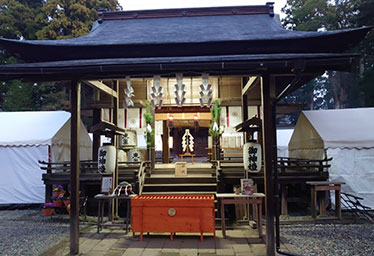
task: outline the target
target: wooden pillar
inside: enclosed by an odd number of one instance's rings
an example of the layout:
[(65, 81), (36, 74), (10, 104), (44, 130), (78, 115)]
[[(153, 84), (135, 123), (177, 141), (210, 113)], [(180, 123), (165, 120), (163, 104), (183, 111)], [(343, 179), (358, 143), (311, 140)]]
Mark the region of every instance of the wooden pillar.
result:
[[(113, 124), (117, 127), (118, 127), (119, 115), (119, 80), (114, 80), (113, 79), (112, 84), (113, 89), (117, 92), (117, 97), (113, 97)], [(119, 179), (118, 160), (119, 136), (118, 135), (113, 135), (113, 145), (115, 146), (116, 152), (116, 158), (115, 171), (113, 181), (114, 181), (113, 188), (117, 187), (119, 183)], [(117, 220), (118, 218), (118, 207), (119, 203), (118, 198), (113, 205), (114, 208), (112, 208), (113, 212), (112, 211), (113, 215)]]
[(169, 133), (168, 122), (167, 120), (163, 120), (163, 128), (162, 143), (163, 147), (162, 149), (163, 163), (169, 163), (170, 154), (169, 143)]
[[(93, 139), (92, 156), (92, 160), (94, 161), (98, 161), (98, 152), (101, 142), (100, 134), (98, 133), (93, 133)], [(93, 109), (93, 125), (94, 125), (98, 124), (101, 120), (101, 109), (95, 109), (97, 108)]]
[[(146, 159), (151, 161), (151, 168), (154, 169), (155, 167), (155, 136), (154, 136), (152, 144), (152, 146), (149, 150), (149, 154), (150, 154), (148, 159)], [(151, 112), (153, 117), (152, 120), (153, 120), (151, 124), (152, 129), (155, 130), (155, 109), (151, 108)]]
[(70, 185), (71, 193), (70, 197), (71, 201), (70, 220), (70, 255), (77, 255), (79, 252), (79, 196), (80, 174), (80, 167), (79, 163), (80, 157), (80, 147), (79, 149), (80, 141), (80, 115), (81, 93), (81, 84), (76, 81), (71, 81), (70, 97), (71, 113), (71, 134), (70, 138), (71, 144), (71, 168)]
[(266, 73), (261, 80), (261, 91), (262, 111), (263, 115), (262, 124), (263, 148), (264, 154), (264, 174), (265, 196), (266, 230), (266, 255), (271, 256), (275, 255), (274, 225), (275, 209), (274, 191), (273, 170), (273, 156), (274, 138), (274, 134), (273, 130), (274, 124), (272, 109), (272, 104), (273, 100), (271, 96), (271, 86), (275, 86), (270, 83), (270, 76)]
[[(243, 94), (245, 95), (242, 95), (242, 122), (246, 121), (248, 118), (248, 98), (247, 94)], [(248, 142), (248, 136), (247, 132), (244, 132), (243, 135), (243, 142), (244, 144)], [(243, 89), (246, 85), (248, 81), (248, 79), (247, 77), (243, 77), (242, 80), (242, 87)]]

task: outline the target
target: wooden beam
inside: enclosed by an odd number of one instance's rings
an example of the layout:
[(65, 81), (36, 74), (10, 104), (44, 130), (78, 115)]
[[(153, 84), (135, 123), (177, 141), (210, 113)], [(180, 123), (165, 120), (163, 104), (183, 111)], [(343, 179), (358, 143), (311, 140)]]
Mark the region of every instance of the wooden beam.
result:
[(99, 90), (108, 94), (115, 98), (118, 98), (118, 92), (114, 90), (105, 84), (99, 81), (93, 80), (88, 80), (84, 81), (84, 83), (95, 88), (99, 89)]
[(272, 108), (271, 87), (270, 76), (266, 74), (262, 78), (261, 88), (262, 110), (263, 115), (262, 126), (264, 166), (265, 197), (266, 229), (266, 256), (274, 256), (275, 254), (274, 225), (275, 209), (274, 191), (273, 170), (273, 160), (274, 134), (273, 130), (275, 126), (273, 117)]
[(124, 134), (125, 130), (119, 127), (112, 123), (105, 121), (101, 120), (100, 123), (96, 124), (91, 127), (90, 132), (94, 133), (103, 134), (111, 134), (120, 135)]
[(211, 113), (209, 112), (204, 112), (202, 113), (161, 113), (156, 113), (155, 116), (155, 121), (166, 120), (168, 120), (170, 115), (172, 115), (174, 120), (189, 120), (193, 121), (194, 120), (194, 116), (197, 114), (199, 120), (211, 120)]
[(71, 151), (71, 163), (70, 186), (71, 192), (70, 197), (71, 201), (70, 220), (70, 255), (77, 255), (79, 252), (79, 200), (80, 170), (80, 166), (79, 162), (80, 158), (80, 115), (81, 93), (81, 84), (76, 81), (72, 81), (71, 84), (70, 94), (71, 116), (71, 129), (70, 133)]
[(243, 96), (248, 94), (250, 90), (251, 90), (257, 85), (259, 81), (257, 76), (255, 77), (250, 77), (249, 79), (242, 90), (242, 94)]

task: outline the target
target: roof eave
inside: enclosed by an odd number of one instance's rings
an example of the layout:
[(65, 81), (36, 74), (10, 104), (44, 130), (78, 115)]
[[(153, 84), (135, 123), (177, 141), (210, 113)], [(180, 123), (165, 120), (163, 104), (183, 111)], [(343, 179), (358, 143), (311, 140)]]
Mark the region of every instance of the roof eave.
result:
[(35, 81), (80, 80), (93, 79), (116, 78), (124, 77), (126, 75), (145, 77), (151, 76), (157, 74), (172, 74), (176, 72), (182, 72), (185, 74), (195, 75), (204, 72), (220, 75), (229, 74), (260, 74), (266, 72), (271, 72), (275, 74), (292, 73), (295, 63), (301, 60), (305, 60), (305, 72), (314, 73), (319, 73), (324, 70), (352, 71), (355, 64), (360, 55), (356, 54), (288, 54), (270, 55), (222, 56), (205, 56), (183, 57), (157, 58), (129, 59), (87, 60), (34, 63), (7, 65), (0, 66), (0, 80), (23, 79)]

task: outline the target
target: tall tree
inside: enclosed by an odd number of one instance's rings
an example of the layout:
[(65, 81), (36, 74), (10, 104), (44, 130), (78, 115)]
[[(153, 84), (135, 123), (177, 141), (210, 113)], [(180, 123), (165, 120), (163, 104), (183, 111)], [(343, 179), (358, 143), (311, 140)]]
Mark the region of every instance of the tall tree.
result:
[[(282, 10), (286, 13), (286, 17), (282, 23), (288, 28), (296, 30), (312, 31), (350, 28), (364, 25), (370, 25), (374, 24), (370, 10), (373, 6), (374, 0), (334, 0), (330, 1), (324, 0), (288, 0), (286, 5)], [(340, 108), (362, 106), (366, 106), (371, 104), (365, 95), (367, 94), (371, 95), (374, 93), (370, 93), (374, 88), (370, 87), (366, 81), (367, 81), (373, 67), (368, 63), (373, 63), (366, 58), (366, 70), (361, 77), (351, 73), (337, 72), (328, 72), (329, 82), (331, 87), (333, 100), (334, 104), (334, 108)], [(366, 57), (372, 56), (373, 47), (373, 38), (371, 36), (362, 43), (359, 48), (362, 53), (366, 53)]]
[[(40, 39), (59, 39), (77, 37), (89, 33), (93, 23), (97, 18), (98, 10), (102, 9), (113, 10), (119, 10), (121, 8), (117, 0), (0, 0), (0, 36), (13, 39), (25, 39), (29, 40)], [(8, 81), (0, 84), (0, 110), (8, 111), (17, 110), (38, 110), (67, 109), (68, 96), (66, 88), (63, 83), (46, 83), (41, 85), (22, 83), (19, 81)], [(15, 63), (15, 59), (10, 57), (0, 48), (0, 64), (6, 64)]]
[(44, 25), (43, 29), (37, 32), (38, 39), (60, 39), (76, 37), (89, 33), (93, 23), (98, 17), (98, 12), (100, 9), (111, 10), (119, 10), (121, 8), (117, 0), (105, 0), (107, 1), (99, 0), (49, 0), (43, 5), (42, 12), (37, 17), (37, 21)]

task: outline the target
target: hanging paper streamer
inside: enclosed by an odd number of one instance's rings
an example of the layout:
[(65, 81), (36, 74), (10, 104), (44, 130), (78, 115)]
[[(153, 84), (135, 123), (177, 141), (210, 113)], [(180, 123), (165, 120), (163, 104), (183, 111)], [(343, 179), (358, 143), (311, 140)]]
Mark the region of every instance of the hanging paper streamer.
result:
[(127, 87), (128, 88), (124, 89), (124, 107), (125, 109), (129, 107), (133, 107), (134, 105), (133, 100), (132, 102), (132, 98), (134, 95), (134, 90), (131, 85), (131, 80), (129, 76), (126, 76), (126, 81)]
[(151, 105), (153, 109), (157, 107), (159, 109), (161, 108), (162, 104), (162, 100), (164, 93), (163, 87), (160, 86), (160, 79), (161, 79), (159, 75), (155, 75), (153, 78), (153, 85), (151, 89)]
[(177, 82), (178, 83), (174, 85), (175, 100), (178, 107), (182, 107), (186, 99), (185, 97), (186, 93), (185, 86), (183, 83), (183, 74), (181, 73), (177, 73), (176, 76)]
[(190, 134), (190, 130), (188, 129), (186, 129), (184, 135), (182, 137), (182, 148), (183, 152), (193, 152), (194, 150), (194, 139), (192, 135)]
[(203, 107), (206, 105), (208, 107), (210, 107), (212, 100), (212, 87), (209, 83), (209, 74), (207, 73), (203, 73), (202, 76), (202, 83), (200, 86), (200, 106)]

